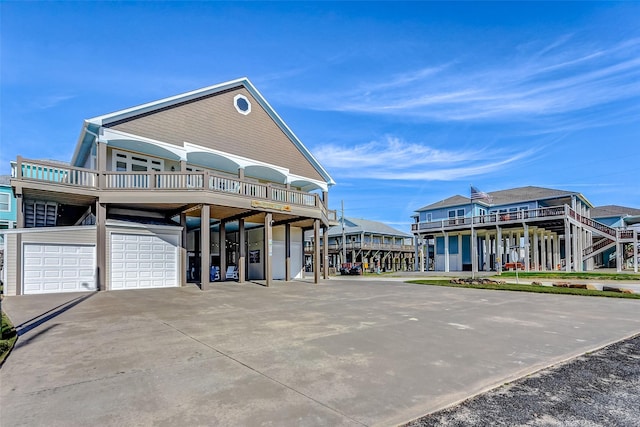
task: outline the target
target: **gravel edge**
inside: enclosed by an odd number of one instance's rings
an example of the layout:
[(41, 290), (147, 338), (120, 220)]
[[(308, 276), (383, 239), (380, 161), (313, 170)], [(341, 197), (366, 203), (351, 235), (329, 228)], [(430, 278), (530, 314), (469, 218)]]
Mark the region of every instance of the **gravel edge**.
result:
[(505, 426), (640, 426), (640, 334), (634, 336), (545, 369), (466, 400), (457, 405), (425, 416), (404, 425), (408, 427), (449, 426), (484, 426), (488, 425)]

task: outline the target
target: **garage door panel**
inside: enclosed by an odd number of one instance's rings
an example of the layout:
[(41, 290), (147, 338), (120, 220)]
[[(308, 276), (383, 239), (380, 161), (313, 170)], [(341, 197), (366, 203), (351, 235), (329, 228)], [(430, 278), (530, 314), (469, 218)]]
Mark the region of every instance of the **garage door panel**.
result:
[[(178, 286), (178, 236), (170, 235), (160, 235), (112, 233), (111, 238), (112, 243), (111, 250), (111, 289), (132, 289), (139, 288), (172, 287)], [(124, 245), (118, 242), (126, 242)]]
[(24, 243), (23, 248), (24, 259), (23, 266), (23, 292), (26, 294), (72, 292), (92, 290), (96, 290), (95, 273), (95, 246), (89, 245), (57, 244), (46, 244)]
[[(24, 267), (38, 267), (42, 265), (44, 261), (40, 258), (30, 257), (25, 259), (23, 263)], [(25, 257), (29, 254), (25, 253)], [(33, 253), (31, 254), (35, 254), (37, 253)]]

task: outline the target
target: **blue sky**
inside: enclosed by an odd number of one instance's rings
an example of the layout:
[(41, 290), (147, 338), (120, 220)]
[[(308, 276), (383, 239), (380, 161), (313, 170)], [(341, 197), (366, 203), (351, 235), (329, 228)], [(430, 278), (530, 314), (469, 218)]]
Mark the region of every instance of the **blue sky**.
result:
[(470, 183), (486, 192), (521, 186), (533, 185), (581, 192), (595, 205), (615, 204), (640, 208), (640, 2), (576, 3), (485, 3), (353, 2), (349, 3), (185, 2), (6, 2), (1, 2), (0, 53), (0, 173), (9, 174), (9, 162), (17, 157), (69, 160), (84, 119), (243, 76), (247, 76), (338, 182), (330, 193), (330, 206), (337, 210), (344, 199), (345, 215), (382, 221), (407, 232), (414, 210), (455, 194), (468, 195)]

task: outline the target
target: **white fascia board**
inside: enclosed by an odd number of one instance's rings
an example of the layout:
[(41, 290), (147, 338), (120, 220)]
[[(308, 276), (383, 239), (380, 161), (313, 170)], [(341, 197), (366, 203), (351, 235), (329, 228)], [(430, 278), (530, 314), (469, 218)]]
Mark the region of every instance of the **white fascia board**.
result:
[(88, 121), (84, 120), (82, 125), (80, 134), (79, 135), (74, 152), (72, 156), (70, 164), (73, 166), (76, 166), (76, 162), (81, 150), (84, 138), (87, 132)]
[[(112, 219), (108, 219), (105, 224), (106, 227), (115, 227), (122, 228), (139, 229), (156, 230), (166, 232), (173, 234), (178, 234), (182, 232), (183, 227), (179, 225), (174, 226), (168, 225), (162, 225), (148, 224), (125, 221), (121, 221)], [(109, 232), (113, 232), (115, 230), (108, 230)]]
[(101, 128), (100, 141), (104, 142), (108, 145), (110, 140), (122, 140), (120, 139), (138, 141), (157, 146), (174, 154), (180, 158), (180, 160), (186, 160), (186, 151), (184, 148), (171, 144), (149, 138), (143, 137), (128, 133), (109, 128)]
[(594, 208), (594, 205), (581, 193), (577, 193), (578, 197), (579, 197), (586, 203), (589, 208)]
[(320, 189), (324, 191), (328, 191), (328, 183), (321, 181), (301, 176), (292, 174), (289, 174), (287, 178), (287, 183), (291, 183), (295, 181), (307, 181), (307, 182), (315, 184), (320, 187)]
[(4, 234), (12, 234), (35, 233), (40, 233), (57, 232), (70, 231), (93, 230), (97, 229), (95, 225), (88, 225), (86, 226), (71, 226), (49, 227), (20, 228), (6, 229), (1, 231)]
[(101, 126), (108, 123), (124, 119), (156, 110), (179, 103), (188, 101), (197, 98), (228, 89), (236, 86), (245, 85), (249, 80), (245, 77), (226, 82), (188, 92), (170, 97), (147, 103), (88, 119), (87, 121)]

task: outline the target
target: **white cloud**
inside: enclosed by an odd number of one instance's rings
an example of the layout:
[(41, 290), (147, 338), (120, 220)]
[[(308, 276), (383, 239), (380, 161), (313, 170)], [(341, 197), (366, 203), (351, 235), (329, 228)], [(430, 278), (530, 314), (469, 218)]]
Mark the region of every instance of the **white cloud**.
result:
[(419, 180), (442, 181), (455, 180), (484, 174), (501, 169), (509, 164), (532, 156), (537, 150), (510, 152), (501, 150), (482, 148), (467, 150), (443, 150), (424, 145), (406, 142), (394, 136), (387, 136), (383, 141), (373, 141), (351, 147), (332, 145), (326, 145), (313, 151), (320, 162), (339, 177), (390, 180)]
[(64, 102), (75, 97), (74, 95), (51, 95), (49, 96), (44, 96), (34, 99), (32, 103), (32, 107), (40, 110), (47, 109), (55, 107)]
[[(310, 97), (298, 96), (291, 98), (312, 109), (415, 117), (435, 121), (486, 121), (527, 120), (538, 117), (562, 117), (615, 102), (629, 101), (640, 96), (640, 39), (633, 39), (609, 46), (582, 46), (578, 37), (564, 36), (536, 51), (529, 46), (530, 53), (522, 52), (516, 57), (501, 58), (499, 63), (477, 64), (468, 59), (431, 66), (413, 71), (390, 76), (386, 79), (358, 85), (355, 89), (333, 93), (328, 90)], [(594, 126), (593, 120), (583, 120), (582, 127)], [(627, 121), (635, 118), (629, 114)]]

